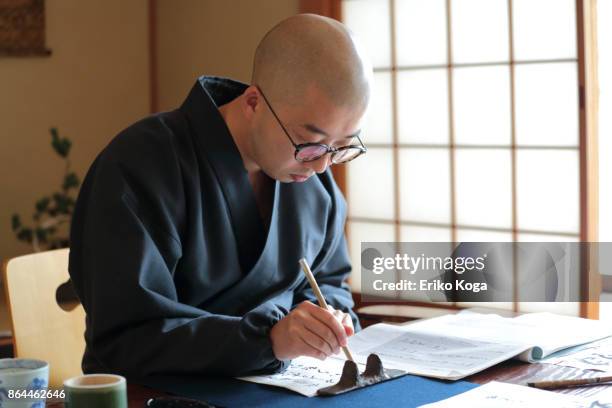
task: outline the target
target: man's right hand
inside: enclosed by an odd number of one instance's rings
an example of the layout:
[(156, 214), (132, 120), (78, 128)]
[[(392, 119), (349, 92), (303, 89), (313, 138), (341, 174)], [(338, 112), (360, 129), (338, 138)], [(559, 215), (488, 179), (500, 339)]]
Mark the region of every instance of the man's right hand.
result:
[(341, 324), (342, 316), (332, 310), (326, 310), (308, 301), (304, 301), (273, 326), (270, 332), (270, 337), (275, 357), (280, 360), (292, 359), (299, 356), (308, 356), (317, 358), (322, 360), (331, 355), (340, 352), (340, 347), (347, 346), (347, 331), (352, 334), (352, 323), (349, 331)]

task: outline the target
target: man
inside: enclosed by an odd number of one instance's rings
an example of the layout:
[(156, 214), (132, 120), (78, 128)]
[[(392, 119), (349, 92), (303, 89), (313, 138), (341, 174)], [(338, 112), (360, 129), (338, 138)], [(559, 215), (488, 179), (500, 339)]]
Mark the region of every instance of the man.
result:
[[(180, 109), (151, 116), (122, 131), (95, 160), (82, 186), (73, 218), (69, 272), (87, 314), (83, 372), (117, 372), (134, 378), (153, 374), (186, 373), (241, 375), (281, 369), (290, 359), (302, 355), (324, 358), (339, 350), (358, 326), (346, 280), (350, 268), (343, 231), (346, 207), (327, 166), (355, 158), (366, 151), (358, 136), (360, 123), (368, 103), (371, 72), (344, 26), (334, 20), (314, 15), (297, 15), (278, 24), (263, 38), (256, 51), (251, 85), (214, 77), (200, 77)], [(321, 310), (297, 262), (305, 256), (331, 309)]]

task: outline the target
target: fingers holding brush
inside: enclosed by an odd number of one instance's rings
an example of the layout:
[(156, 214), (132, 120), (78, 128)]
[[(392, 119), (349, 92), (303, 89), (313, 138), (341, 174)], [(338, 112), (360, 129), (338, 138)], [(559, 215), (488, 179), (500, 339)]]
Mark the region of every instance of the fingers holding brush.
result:
[(332, 307), (328, 305), (328, 310), (333, 314), (343, 327), (347, 337), (351, 337), (354, 333), (354, 329), (353, 322), (351, 316), (347, 313), (342, 312), (341, 310), (337, 310)]
[(285, 360), (304, 355), (323, 359), (332, 354), (336, 354), (346, 342), (346, 336), (345, 329), (332, 312), (323, 309), (309, 302), (303, 302), (290, 313), (274, 325), (269, 333), (274, 353), (277, 359)]

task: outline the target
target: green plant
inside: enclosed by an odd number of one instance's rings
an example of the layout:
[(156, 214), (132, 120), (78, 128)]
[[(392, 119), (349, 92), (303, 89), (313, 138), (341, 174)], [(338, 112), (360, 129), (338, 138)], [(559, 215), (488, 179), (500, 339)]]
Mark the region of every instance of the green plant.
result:
[(63, 224), (70, 223), (75, 204), (75, 199), (70, 192), (77, 189), (80, 184), (78, 176), (71, 171), (69, 155), (72, 144), (68, 138), (60, 137), (56, 128), (50, 128), (51, 146), (58, 155), (65, 160), (65, 169), (62, 186), (60, 190), (37, 200), (35, 204), (35, 211), (32, 217), (34, 226), (24, 226), (18, 214), (12, 214), (12, 228), (18, 240), (30, 243), (36, 252), (46, 249), (55, 249), (69, 246), (69, 241), (67, 237), (57, 236), (59, 227)]

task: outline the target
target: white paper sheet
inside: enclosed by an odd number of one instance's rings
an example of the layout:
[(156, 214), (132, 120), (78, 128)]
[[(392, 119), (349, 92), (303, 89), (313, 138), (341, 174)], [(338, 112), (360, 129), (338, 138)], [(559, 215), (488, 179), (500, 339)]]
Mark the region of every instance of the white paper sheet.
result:
[[(528, 361), (534, 361), (560, 349), (595, 340), (612, 335), (612, 328), (596, 321), (544, 313), (535, 313), (514, 318), (504, 318), (496, 315), (462, 312), (457, 314), (438, 317), (403, 326), (384, 324), (370, 326), (349, 339), (349, 346), (362, 371), (369, 353), (379, 354), (385, 368), (400, 369), (412, 374), (444, 379), (457, 380), (481, 371), (507, 359), (519, 356)], [(345, 360), (343, 355), (339, 354), (322, 361), (307, 357), (296, 358), (285, 372), (272, 375), (242, 377), (243, 380), (286, 388), (307, 396), (316, 395), (316, 390), (336, 383), (340, 377)]]
[[(242, 380), (263, 384), (283, 387), (309, 397), (316, 395), (318, 389), (333, 385), (339, 381), (345, 361), (338, 358), (329, 358), (323, 361), (309, 357), (300, 357), (293, 360), (288, 369), (281, 373), (269, 375), (238, 377)], [(360, 371), (364, 370), (364, 366), (360, 366)]]
[(612, 337), (609, 337), (583, 346), (574, 352), (555, 357), (547, 358), (542, 362), (558, 365), (572, 367), (587, 370), (594, 370), (604, 372), (608, 375), (612, 375)]
[(455, 408), (459, 407), (482, 408), (540, 408), (544, 407), (567, 408), (584, 408), (592, 406), (589, 402), (579, 397), (540, 390), (524, 386), (493, 381), (463, 393), (441, 401), (429, 404), (423, 405), (419, 408)]
[(451, 335), (468, 339), (476, 339), (500, 343), (522, 344), (529, 347), (528, 351), (520, 356), (523, 361), (535, 362), (561, 349), (598, 340), (612, 335), (612, 325), (605, 325), (599, 321), (546, 313), (531, 313), (512, 318), (506, 318), (493, 314), (482, 314), (466, 311), (459, 313), (421, 321), (409, 325), (414, 333), (416, 331), (443, 336)]
[(364, 364), (369, 353), (376, 353), (381, 359), (386, 368), (395, 368), (407, 371), (412, 374), (445, 379), (458, 379), (483, 370), (499, 362), (512, 358), (525, 350), (527, 346), (507, 343), (498, 343), (455, 337), (411, 331), (412, 325), (406, 326), (397, 326), (380, 324), (372, 326), (366, 329), (359, 335), (349, 340), (349, 345), (357, 361)]
[(607, 386), (605, 387), (592, 387), (594, 390), (598, 388), (596, 392), (592, 392), (591, 395), (586, 396), (585, 393), (580, 394), (589, 402), (588, 407), (595, 408), (612, 408), (612, 386)]

